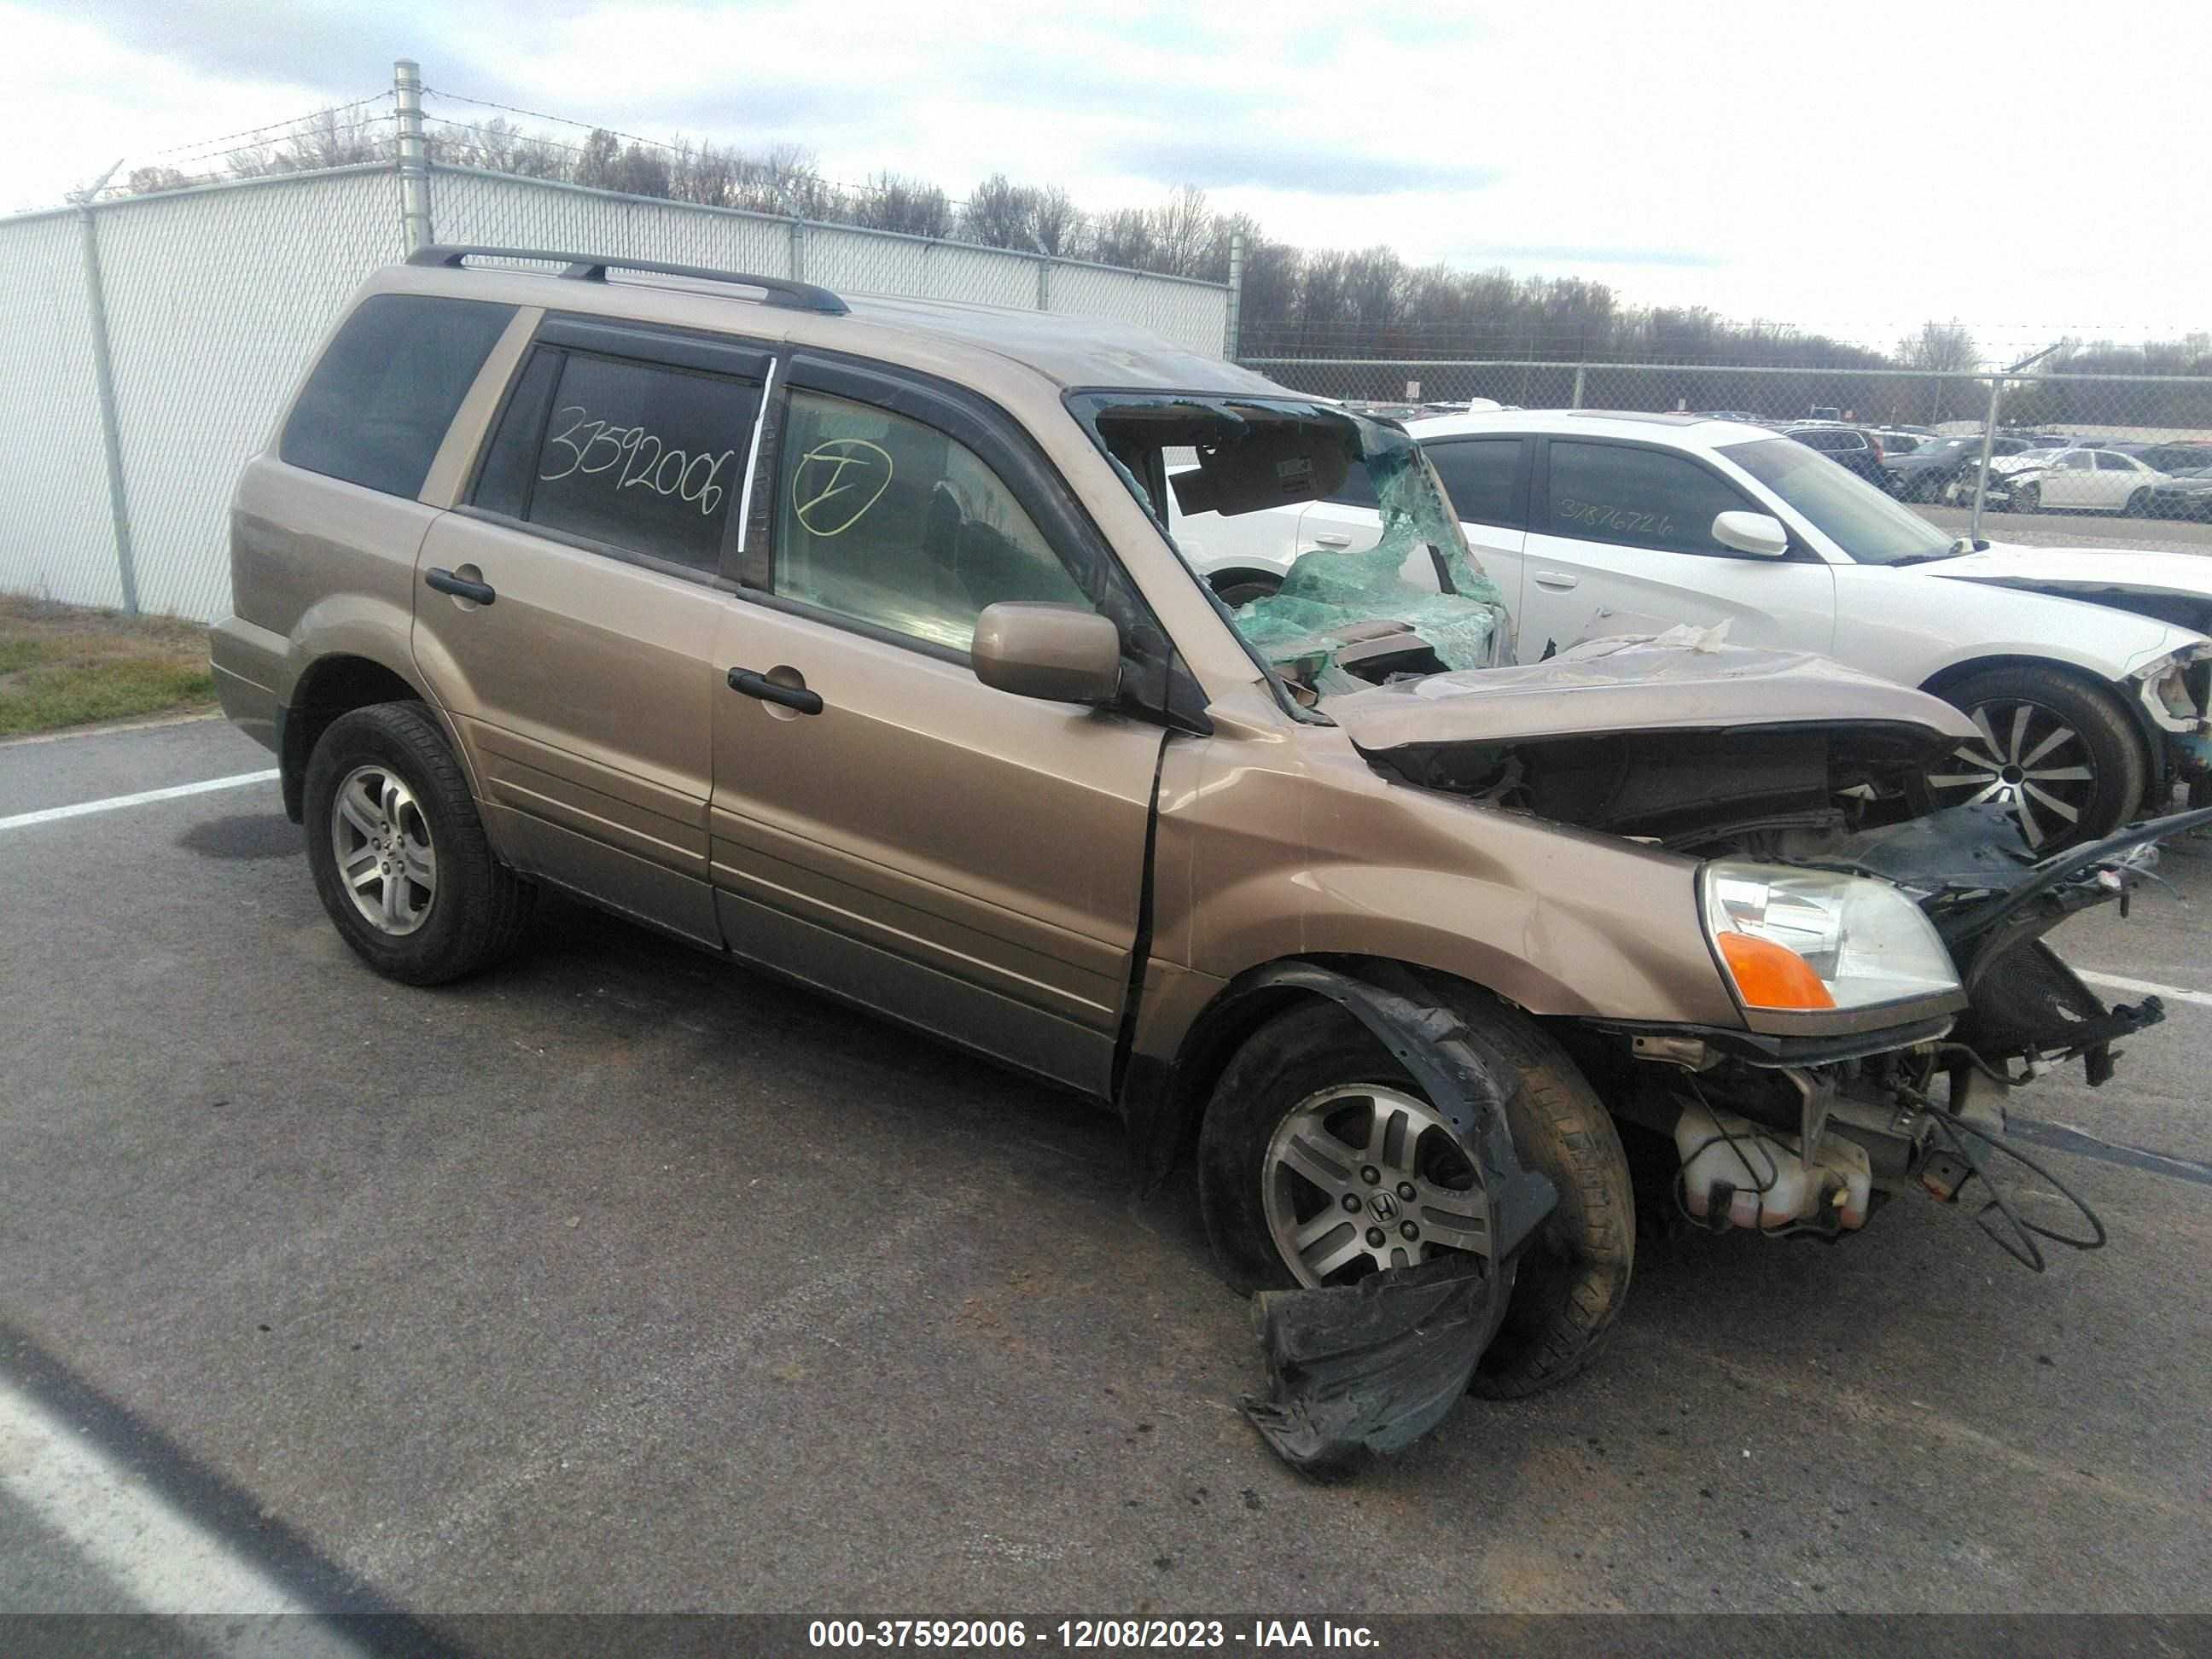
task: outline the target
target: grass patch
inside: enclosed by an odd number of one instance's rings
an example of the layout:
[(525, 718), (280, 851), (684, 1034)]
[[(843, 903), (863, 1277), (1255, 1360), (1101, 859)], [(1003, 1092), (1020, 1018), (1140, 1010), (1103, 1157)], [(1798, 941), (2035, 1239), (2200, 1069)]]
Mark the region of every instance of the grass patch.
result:
[(207, 633), (200, 625), (170, 617), (138, 617), (27, 599), (0, 597), (0, 738), (55, 730), (97, 721), (196, 708), (213, 702), (215, 688), (207, 664)]

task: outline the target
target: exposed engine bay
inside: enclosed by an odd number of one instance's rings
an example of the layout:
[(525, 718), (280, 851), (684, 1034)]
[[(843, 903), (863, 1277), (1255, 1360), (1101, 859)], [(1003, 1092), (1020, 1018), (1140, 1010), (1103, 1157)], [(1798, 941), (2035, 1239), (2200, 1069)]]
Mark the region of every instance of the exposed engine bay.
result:
[[(1859, 1228), (1886, 1198), (1917, 1187), (1945, 1202), (1980, 1194), (1984, 1227), (2015, 1257), (2040, 1270), (2045, 1242), (2094, 1249), (2103, 1230), (2084, 1204), (2078, 1228), (2057, 1233), (2023, 1219), (1995, 1179), (2006, 1161), (2027, 1166), (2045, 1188), (2072, 1197), (2062, 1182), (2004, 1141), (2006, 1097), (2042, 1066), (2079, 1059), (2093, 1087), (2114, 1075), (2117, 1042), (2164, 1018), (2157, 999), (2108, 1007), (2052, 951), (2044, 937), (2079, 910), (2127, 898), (2149, 872), (2159, 841), (2212, 823), (2212, 810), (2178, 813), (2039, 861), (2006, 809), (1991, 803), (1928, 813), (1917, 784), (1929, 758), (1950, 741), (1912, 694), (1827, 663), (1728, 647), (1693, 629), (1589, 641), (1538, 665), (1470, 674), (1413, 675), (1320, 701), (1377, 769), (1402, 783), (1708, 859), (1748, 855), (1774, 865), (1881, 878), (1908, 895), (1933, 922), (1956, 969), (1967, 1006), (1899, 1048), (1894, 1030), (1858, 1053), (1846, 1038), (1820, 1048), (1743, 1031), (1586, 1028), (1561, 1034), (1618, 1116), (1671, 1138), (1679, 1160), (1673, 1207), (1692, 1225), (1836, 1237)], [(1850, 719), (1814, 712), (1819, 687), (1859, 683)], [(1746, 718), (1744, 691), (1756, 687), (1760, 716)], [(1355, 652), (1335, 660), (1355, 673), (1368, 660)]]

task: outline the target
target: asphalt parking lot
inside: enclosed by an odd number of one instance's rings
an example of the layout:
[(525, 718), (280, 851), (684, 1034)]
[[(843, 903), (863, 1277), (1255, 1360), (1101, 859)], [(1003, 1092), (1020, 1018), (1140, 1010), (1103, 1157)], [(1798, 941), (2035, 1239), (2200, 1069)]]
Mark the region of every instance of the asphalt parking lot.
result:
[[(1614, 1610), (2198, 1610), (2212, 1597), (2212, 1133), (2203, 1079), (2212, 1025), (2212, 842), (2175, 848), (2127, 921), (2108, 906), (2058, 935), (2079, 967), (2191, 992), (2094, 1092), (2070, 1069), (2018, 1097), (2054, 1170), (2098, 1207), (2112, 1244), (2034, 1275), (2008, 1261), (1960, 1212), (1899, 1201), (1845, 1246), (1704, 1237), (1646, 1245), (1616, 1342), (1589, 1375), (1523, 1404), (1466, 1403), (1413, 1454), (1344, 1486), (1311, 1486), (1273, 1461), (1234, 1407), (1259, 1375), (1244, 1306), (1213, 1277), (1187, 1187), (1133, 1204), (1113, 1122), (1025, 1081), (589, 912), (550, 905), (525, 956), (461, 988), (415, 992), (376, 979), (347, 954), (319, 909), (274, 782), (260, 781), (0, 830), (0, 1606), (15, 1610), (347, 1605), (444, 1615), (511, 1609), (902, 1611), (927, 1613)], [(270, 758), (218, 721), (0, 745), (0, 818), (263, 770)]]

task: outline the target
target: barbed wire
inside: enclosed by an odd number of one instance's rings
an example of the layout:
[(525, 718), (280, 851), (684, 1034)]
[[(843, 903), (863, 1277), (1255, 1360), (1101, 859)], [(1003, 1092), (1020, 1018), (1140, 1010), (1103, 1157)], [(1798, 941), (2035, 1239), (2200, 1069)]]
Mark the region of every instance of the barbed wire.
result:
[(181, 158), (188, 160), (227, 146), (245, 148), (236, 142), (282, 130), (295, 131), (307, 124), (327, 116), (340, 115), (370, 104), (392, 100), (393, 94), (387, 89), (339, 106), (326, 107), (214, 137), (194, 140), (167, 149), (149, 152), (149, 160), (179, 155), (183, 151), (192, 153)]
[[(700, 151), (685, 145), (646, 137), (597, 123), (539, 112), (424, 86), (423, 95), (494, 110), (533, 120), (550, 122), (590, 131), (604, 131), (627, 143), (680, 156), (696, 156)], [(895, 193), (896, 187), (843, 180), (810, 172), (808, 178), (824, 186), (856, 194), (883, 195)], [(579, 155), (587, 154), (582, 148), (537, 134), (522, 134), (522, 137)], [(481, 124), (453, 121), (450, 118), (432, 117), (426, 112), (424, 119), (477, 131)], [(948, 207), (959, 210), (969, 205), (969, 198), (957, 198), (945, 196)], [(920, 188), (926, 191), (938, 187), (924, 184)]]

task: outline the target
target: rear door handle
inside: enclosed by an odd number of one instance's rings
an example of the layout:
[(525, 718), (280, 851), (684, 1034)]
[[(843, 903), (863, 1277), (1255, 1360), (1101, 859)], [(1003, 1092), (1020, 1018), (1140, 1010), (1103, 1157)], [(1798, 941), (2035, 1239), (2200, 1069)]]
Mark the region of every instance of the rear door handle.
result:
[(1534, 573), (1533, 578), (1536, 584), (1546, 588), (1562, 591), (1574, 589), (1578, 584), (1579, 577), (1569, 573), (1555, 571), (1540, 571)]
[(491, 605), (495, 599), (495, 591), (489, 584), (458, 576), (451, 570), (434, 568), (427, 570), (424, 579), (427, 586), (434, 590), (486, 605)]
[(1350, 538), (1347, 534), (1316, 533), (1312, 539), (1319, 545), (1334, 548), (1341, 548), (1349, 545)]
[(808, 689), (785, 685), (754, 671), (734, 667), (728, 672), (727, 683), (732, 690), (759, 700), (787, 707), (805, 714), (819, 714), (824, 705), (819, 694)]

